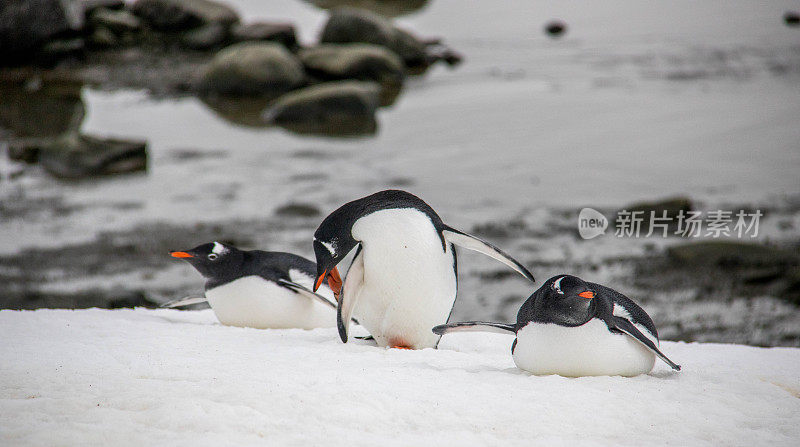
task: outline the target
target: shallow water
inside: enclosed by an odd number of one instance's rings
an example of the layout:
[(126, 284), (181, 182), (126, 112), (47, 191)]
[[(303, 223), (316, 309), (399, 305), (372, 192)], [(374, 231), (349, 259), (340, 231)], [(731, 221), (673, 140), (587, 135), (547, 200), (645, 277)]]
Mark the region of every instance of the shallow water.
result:
[[(0, 252), (10, 254), (31, 246), (53, 247), (90, 241), (102, 232), (118, 232), (161, 222), (188, 227), (198, 222), (215, 222), (243, 233), (242, 224), (283, 221), (280, 225), (263, 224), (270, 234), (251, 240), (255, 247), (311, 254), (310, 235), (319, 219), (344, 202), (389, 187), (407, 189), (426, 199), (448, 224), (467, 230), (483, 225), (523, 222), (530, 235), (502, 237), (497, 242), (527, 262), (552, 263), (533, 271), (540, 280), (567, 267), (592, 273), (597, 281), (630, 274), (629, 269), (605, 262), (615, 257), (642, 256), (648, 244), (659, 246), (664, 241), (633, 241), (609, 237), (587, 242), (576, 239), (568, 215), (585, 206), (613, 210), (638, 200), (688, 194), (701, 208), (787, 207), (800, 196), (800, 125), (800, 51), (798, 31), (782, 26), (781, 15), (793, 2), (674, 2), (646, 6), (633, 1), (597, 2), (497, 2), (465, 5), (456, 1), (435, 0), (419, 12), (398, 21), (423, 36), (441, 36), (466, 59), (455, 71), (437, 67), (423, 77), (410, 79), (395, 106), (379, 112), (379, 132), (374, 138), (336, 139), (297, 136), (282, 130), (240, 127), (225, 121), (195, 98), (154, 99), (141, 92), (82, 90), (86, 113), (81, 129), (94, 134), (148, 139), (151, 166), (146, 174), (75, 182), (59, 182), (34, 168), (2, 184), (1, 201), (19, 206), (20, 214), (0, 219)], [(462, 253), (463, 297), (454, 316), (511, 318), (520, 299), (531, 292), (523, 282), (512, 279), (491, 283), (480, 278), (500, 266)], [(234, 0), (245, 17), (286, 19), (296, 23), (305, 42), (312, 42), (326, 14), (303, 2)], [(201, 282), (193, 273), (177, 267), (144, 280), (135, 274), (121, 277), (166, 289)], [(796, 243), (800, 238), (796, 208), (788, 207), (785, 226), (772, 225), (771, 241)], [(297, 203), (317, 207), (319, 215), (282, 220), (275, 210)], [(548, 39), (541, 30), (545, 21), (558, 17), (570, 26), (561, 40)], [(76, 276), (45, 287), (108, 284), (101, 278)], [(653, 313), (669, 314), (671, 295)], [(795, 312), (780, 308), (780, 316)]]

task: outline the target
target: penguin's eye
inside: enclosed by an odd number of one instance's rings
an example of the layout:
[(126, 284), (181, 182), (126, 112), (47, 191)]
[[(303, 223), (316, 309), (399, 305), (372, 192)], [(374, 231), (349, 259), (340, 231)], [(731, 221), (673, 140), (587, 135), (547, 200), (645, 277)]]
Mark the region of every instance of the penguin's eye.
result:
[(218, 255), (214, 253), (212, 253), (208, 255), (207, 258), (212, 261), (216, 260), (218, 257)]

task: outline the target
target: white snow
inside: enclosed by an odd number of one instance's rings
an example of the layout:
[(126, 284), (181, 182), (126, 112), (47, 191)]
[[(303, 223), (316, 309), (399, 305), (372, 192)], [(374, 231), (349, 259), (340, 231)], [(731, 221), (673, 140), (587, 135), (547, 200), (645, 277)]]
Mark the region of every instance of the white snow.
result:
[(261, 330), (221, 326), (210, 310), (193, 312), (170, 310), (90, 310), (0, 311), (0, 445), (382, 445), (618, 445), (771, 445), (797, 445), (800, 435), (800, 349), (780, 348), (767, 349), (732, 345), (661, 343), (665, 353), (685, 368), (677, 374), (659, 361), (651, 374), (634, 378), (602, 377), (570, 379), (557, 376), (535, 377), (514, 368), (510, 353), (511, 335), (471, 333), (447, 335), (438, 350), (409, 351), (378, 348), (363, 342), (340, 343), (335, 329), (299, 330)]

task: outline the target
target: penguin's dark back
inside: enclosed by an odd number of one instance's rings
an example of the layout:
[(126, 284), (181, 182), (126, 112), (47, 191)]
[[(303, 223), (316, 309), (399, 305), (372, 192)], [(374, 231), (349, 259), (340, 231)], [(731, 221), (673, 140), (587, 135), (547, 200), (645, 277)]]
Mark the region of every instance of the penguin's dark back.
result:
[[(413, 208), (427, 215), (435, 228), (440, 233), (446, 228), (439, 215), (425, 202), (417, 196), (402, 190), (385, 190), (347, 203), (330, 214), (320, 225), (318, 232), (330, 229), (351, 228), (355, 221), (362, 217), (381, 210), (390, 209), (402, 209)], [(326, 234), (317, 234), (318, 238), (325, 240)]]
[(258, 250), (254, 250), (245, 252), (242, 276), (251, 275), (257, 275), (269, 280), (276, 281), (280, 279), (290, 280), (288, 273), (290, 269), (295, 269), (304, 273), (314, 279), (316, 272), (316, 264), (308, 259), (290, 253), (280, 252), (270, 252)]
[(648, 314), (637, 304), (629, 298), (615, 290), (599, 284), (593, 283), (586, 283), (590, 285), (596, 293), (605, 295), (610, 298), (613, 302), (622, 306), (630, 315), (632, 323), (640, 324), (646, 328), (657, 338), (659, 337), (654, 323)]

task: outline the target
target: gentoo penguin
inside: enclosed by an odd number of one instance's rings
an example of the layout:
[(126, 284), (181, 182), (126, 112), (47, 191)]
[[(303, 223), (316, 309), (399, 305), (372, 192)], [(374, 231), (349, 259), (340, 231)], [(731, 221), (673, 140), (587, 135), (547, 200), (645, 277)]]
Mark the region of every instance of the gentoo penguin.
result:
[(680, 366), (672, 362), (660, 351), (657, 331), (652, 320), (644, 310), (630, 299), (615, 290), (568, 275), (559, 275), (551, 278), (528, 298), (518, 312), (516, 324), (481, 322), (455, 323), (434, 327), (433, 332), (438, 335), (461, 331), (515, 332), (516, 338), (512, 346), (512, 356), (517, 367), (538, 375), (556, 374), (569, 377), (609, 375), (633, 376), (650, 372), (657, 356), (675, 370), (680, 370)]
[(186, 260), (207, 279), (205, 286), (205, 298), (189, 298), (165, 304), (165, 308), (191, 304), (207, 300), (220, 322), (225, 325), (260, 328), (299, 328), (308, 329), (320, 327), (330, 327), (336, 325), (334, 293), (331, 288), (340, 289), (341, 279), (336, 271), (329, 278), (329, 286), (321, 287), (316, 294), (312, 290), (316, 269), (314, 263), (300, 256), (282, 252), (244, 251), (230, 245), (214, 242), (201, 245), (187, 251), (172, 251), (171, 256)]
[(419, 198), (405, 191), (387, 190), (347, 203), (327, 216), (315, 232), (313, 244), (317, 263), (317, 277), (314, 290), (328, 277), (338, 263), (358, 245), (358, 249), (348, 272), (337, 308), (337, 320), (339, 333), (343, 342), (347, 342), (350, 318), (355, 314), (362, 326), (366, 328), (380, 346), (414, 349), (436, 347), (441, 336), (431, 333), (430, 328), (438, 324), (446, 323), (454, 304), (457, 288), (455, 251), (453, 244), (481, 252), (501, 261), (533, 282), (533, 276), (525, 267), (492, 245), (477, 238), (447, 226), (430, 206)]

